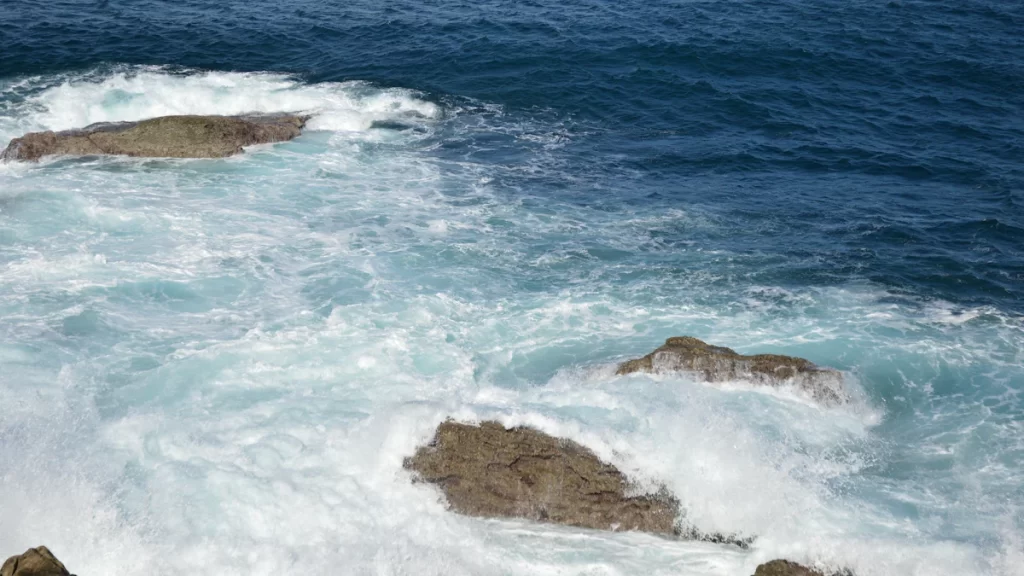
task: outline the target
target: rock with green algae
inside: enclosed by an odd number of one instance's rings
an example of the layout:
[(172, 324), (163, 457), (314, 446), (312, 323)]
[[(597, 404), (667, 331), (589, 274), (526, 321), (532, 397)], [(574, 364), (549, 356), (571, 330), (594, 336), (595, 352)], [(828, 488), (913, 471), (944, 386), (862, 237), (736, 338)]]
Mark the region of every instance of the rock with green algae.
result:
[(103, 123), (91, 125), (82, 129), (54, 132), (50, 131), (31, 133), (13, 139), (0, 156), (0, 160), (37, 161), (43, 157), (55, 155), (120, 155), (136, 157), (201, 158), (219, 158), (241, 153), (245, 146), (291, 140), (300, 134), (309, 117), (296, 115), (275, 114), (271, 115), (220, 116), (185, 115), (160, 117), (136, 122)]
[(820, 367), (805, 359), (775, 354), (742, 355), (729, 348), (712, 345), (690, 336), (668, 338), (665, 344), (644, 357), (623, 362), (617, 368), (616, 374), (622, 375), (639, 372), (653, 373), (676, 372), (688, 373), (708, 382), (722, 382), (736, 380), (743, 380), (763, 385), (776, 386), (791, 384), (822, 404), (829, 405), (841, 404), (850, 400), (844, 389), (842, 374), (837, 370)]
[(25, 553), (8, 558), (0, 568), (0, 576), (71, 576), (63, 564), (44, 546), (28, 549)]

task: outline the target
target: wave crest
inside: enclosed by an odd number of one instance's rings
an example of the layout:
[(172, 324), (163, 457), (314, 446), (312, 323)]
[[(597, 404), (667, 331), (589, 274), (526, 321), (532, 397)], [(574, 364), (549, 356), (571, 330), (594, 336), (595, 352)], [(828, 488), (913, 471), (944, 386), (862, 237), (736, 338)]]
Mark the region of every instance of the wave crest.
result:
[(0, 115), (0, 136), (11, 138), (30, 131), (71, 129), (99, 122), (133, 121), (160, 116), (186, 114), (234, 115), (253, 112), (262, 113), (285, 112), (315, 114), (308, 127), (315, 130), (363, 132), (380, 125), (425, 124), (442, 116), (442, 108), (411, 89), (381, 88), (362, 81), (332, 82), (309, 84), (286, 74), (266, 73), (176, 71), (163, 67), (120, 67), (105, 73), (83, 73), (23, 79), (0, 90), (0, 100), (17, 102), (12, 110)]

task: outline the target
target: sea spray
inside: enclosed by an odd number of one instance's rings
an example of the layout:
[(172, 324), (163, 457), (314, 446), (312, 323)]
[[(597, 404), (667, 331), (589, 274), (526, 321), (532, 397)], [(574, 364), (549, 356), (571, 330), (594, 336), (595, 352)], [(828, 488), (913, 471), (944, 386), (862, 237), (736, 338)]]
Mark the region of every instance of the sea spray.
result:
[[(994, 305), (972, 305), (917, 295), (871, 279), (825, 283), (798, 281), (809, 260), (750, 250), (726, 241), (754, 228), (711, 206), (579, 200), (563, 188), (592, 185), (597, 199), (612, 185), (573, 166), (572, 141), (587, 131), (544, 110), (522, 111), (459, 96), (438, 96), (366, 83), (310, 82), (278, 74), (128, 68), (29, 77), (5, 86), (0, 131), (3, 135), (167, 112), (317, 111), (324, 123), (295, 141), (228, 160), (56, 159), (36, 167), (0, 169), (0, 361), (5, 369), (0, 394), (0, 450), (7, 467), (0, 496), (3, 541), (18, 551), (45, 541), (75, 572), (175, 574), (191, 571), (256, 574), (308, 572), (479, 574), (744, 574), (771, 557), (833, 562), (862, 574), (1011, 575), (1020, 528), (1020, 362), (1024, 325), (1019, 315)], [(756, 537), (748, 552), (706, 543), (672, 542), (638, 534), (597, 534), (518, 522), (469, 519), (448, 512), (431, 487), (413, 484), (400, 464), (447, 418), (529, 426), (578, 442), (645, 483), (669, 486), (696, 528)], [(682, 332), (747, 353), (784, 352), (845, 371), (858, 397), (850, 405), (828, 408), (738, 381), (715, 387), (674, 375), (616, 377), (615, 363), (643, 354)], [(793, 274), (788, 283), (757, 275), (780, 267)]]

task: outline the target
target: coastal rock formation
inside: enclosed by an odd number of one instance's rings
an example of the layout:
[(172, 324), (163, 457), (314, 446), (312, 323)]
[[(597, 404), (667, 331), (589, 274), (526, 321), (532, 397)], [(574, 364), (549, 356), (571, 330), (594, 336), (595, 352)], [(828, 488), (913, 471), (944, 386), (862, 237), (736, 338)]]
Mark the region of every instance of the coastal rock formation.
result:
[(24, 554), (9, 557), (0, 568), (0, 576), (71, 576), (63, 564), (44, 545), (27, 550)]
[(746, 380), (759, 384), (774, 386), (793, 384), (816, 400), (827, 405), (842, 404), (850, 399), (843, 388), (843, 380), (840, 372), (834, 369), (818, 367), (806, 359), (774, 354), (742, 355), (729, 348), (712, 345), (693, 337), (683, 336), (669, 338), (664, 345), (644, 357), (623, 362), (618, 367), (616, 373), (621, 375), (639, 372), (656, 373), (677, 371), (690, 373), (708, 382), (720, 382), (732, 380)]
[[(774, 560), (758, 566), (753, 576), (826, 576), (826, 574), (816, 570), (811, 569), (797, 563), (785, 560)], [(830, 572), (827, 576), (853, 576), (852, 572), (848, 570), (841, 570), (837, 572)]]
[(805, 567), (799, 564), (785, 560), (774, 560), (758, 566), (753, 576), (824, 576), (822, 573)]
[(655, 495), (630, 495), (630, 484), (626, 477), (613, 466), (603, 462), (588, 449), (572, 441), (556, 438), (530, 428), (520, 427), (508, 429), (496, 422), (484, 422), (478, 426), (447, 421), (439, 426), (433, 441), (405, 460), (404, 467), (418, 473), (419, 480), (440, 485), (452, 510), (467, 515), (485, 517), (512, 517), (603, 530), (634, 530), (666, 535), (677, 535), (678, 502), (665, 492)]
[(210, 158), (226, 157), (242, 152), (244, 146), (291, 140), (299, 135), (309, 117), (291, 115), (207, 116), (162, 116), (137, 122), (127, 122), (94, 124), (82, 129), (57, 132), (48, 131), (32, 133), (13, 139), (0, 156), (0, 160), (36, 161), (48, 155), (121, 155), (139, 157)]

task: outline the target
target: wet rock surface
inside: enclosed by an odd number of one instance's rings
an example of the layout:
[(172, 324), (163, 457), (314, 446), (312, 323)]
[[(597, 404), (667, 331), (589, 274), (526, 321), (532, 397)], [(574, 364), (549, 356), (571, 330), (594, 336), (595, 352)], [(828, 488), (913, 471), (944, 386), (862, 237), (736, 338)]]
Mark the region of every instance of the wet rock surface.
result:
[(521, 427), (508, 429), (495, 421), (474, 425), (447, 421), (439, 426), (433, 441), (405, 460), (405, 467), (417, 473), (419, 480), (439, 485), (453, 511), (471, 516), (519, 518), (603, 530), (633, 530), (665, 535), (678, 535), (676, 522), (679, 503), (664, 491), (655, 495), (631, 495), (631, 485), (627, 478), (613, 466), (603, 462), (588, 449), (572, 441), (556, 438), (533, 429)]
[(753, 576), (853, 576), (853, 573), (848, 570), (841, 570), (837, 572), (830, 572), (826, 573), (812, 569), (794, 562), (779, 559), (771, 561), (758, 566)]
[(71, 576), (63, 564), (44, 545), (36, 548), (29, 549), (25, 553), (8, 558), (0, 568), (0, 576)]
[(0, 156), (0, 160), (36, 161), (49, 155), (120, 155), (137, 157), (216, 158), (230, 156), (242, 152), (245, 146), (291, 140), (299, 135), (309, 117), (291, 115), (201, 116), (186, 115), (161, 117), (135, 122), (94, 124), (82, 129), (57, 132), (48, 131), (32, 133), (13, 139)]
[(651, 373), (686, 372), (708, 382), (721, 382), (735, 380), (745, 380), (757, 384), (772, 386), (792, 384), (820, 403), (830, 405), (845, 403), (850, 399), (844, 390), (842, 374), (837, 370), (820, 367), (805, 359), (775, 354), (742, 355), (729, 348), (712, 345), (693, 337), (683, 336), (669, 338), (663, 345), (646, 356), (621, 363), (615, 372), (620, 375), (641, 372)]
[(774, 560), (758, 566), (753, 576), (825, 576), (821, 573), (796, 563), (784, 560)]

